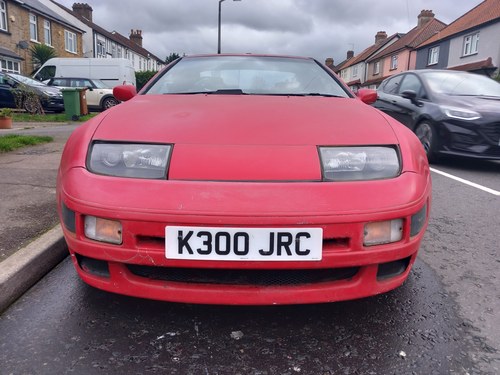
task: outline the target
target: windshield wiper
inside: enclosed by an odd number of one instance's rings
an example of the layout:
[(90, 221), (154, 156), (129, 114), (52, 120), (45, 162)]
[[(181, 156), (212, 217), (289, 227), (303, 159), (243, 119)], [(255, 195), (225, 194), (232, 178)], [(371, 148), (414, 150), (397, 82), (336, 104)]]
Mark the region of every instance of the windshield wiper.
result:
[(302, 97), (311, 96), (330, 97), (341, 98), (345, 98), (344, 96), (322, 93), (262, 93), (261, 95), (281, 96), (295, 96)]
[(240, 89), (218, 89), (220, 90), (210, 91), (204, 91), (188, 92), (172, 93), (168, 93), (166, 94), (185, 95), (190, 95), (201, 94), (212, 95), (216, 94), (221, 95), (247, 95), (249, 94), (245, 93)]

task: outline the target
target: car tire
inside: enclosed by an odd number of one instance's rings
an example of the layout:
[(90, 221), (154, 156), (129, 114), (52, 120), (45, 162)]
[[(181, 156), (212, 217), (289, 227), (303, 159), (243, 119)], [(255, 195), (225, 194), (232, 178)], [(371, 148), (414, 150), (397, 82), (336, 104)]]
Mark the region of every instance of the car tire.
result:
[(24, 111), (25, 109), (28, 113), (33, 114), (37, 113), (39, 109), (39, 106), (35, 99), (29, 98), (24, 101), (23, 105)]
[(113, 97), (106, 97), (108, 98), (104, 98), (101, 105), (102, 110), (105, 110), (110, 108), (118, 104), (119, 102)]
[(433, 125), (427, 121), (419, 123), (415, 129), (415, 133), (423, 146), (429, 162), (436, 162), (438, 159), (437, 150), (438, 140), (438, 136), (436, 131)]

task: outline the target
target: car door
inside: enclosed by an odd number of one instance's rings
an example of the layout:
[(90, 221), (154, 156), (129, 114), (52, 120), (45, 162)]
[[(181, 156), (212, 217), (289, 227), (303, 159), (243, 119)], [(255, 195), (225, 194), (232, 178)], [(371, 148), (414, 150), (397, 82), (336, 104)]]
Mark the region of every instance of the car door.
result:
[(396, 107), (397, 119), (406, 126), (413, 130), (422, 108), (424, 104), (422, 100), (426, 97), (423, 85), (419, 77), (415, 74), (411, 73), (403, 74), (403, 78), (399, 86), (397, 94), (393, 104)]
[(399, 96), (399, 87), (403, 78), (403, 75), (397, 75), (384, 81), (377, 91), (378, 100), (374, 103), (374, 107), (379, 109), (401, 122), (402, 122), (404, 116), (400, 116), (400, 108), (398, 104), (401, 98)]
[(11, 90), (12, 88), (11, 84), (9, 84), (10, 80), (9, 81), (9, 77), (2, 73), (0, 73), (0, 107), (13, 108), (17, 107), (16, 106), (14, 96)]

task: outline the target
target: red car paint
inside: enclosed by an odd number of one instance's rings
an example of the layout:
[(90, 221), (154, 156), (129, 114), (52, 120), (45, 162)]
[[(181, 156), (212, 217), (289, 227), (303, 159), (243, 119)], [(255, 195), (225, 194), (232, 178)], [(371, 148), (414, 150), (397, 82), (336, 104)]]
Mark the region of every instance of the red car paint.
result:
[[(58, 175), (57, 198), (64, 234), (77, 272), (86, 283), (107, 291), (138, 297), (169, 301), (212, 304), (289, 304), (338, 301), (375, 295), (398, 287), (407, 278), (417, 254), (426, 227), (430, 209), (431, 181), (427, 160), (420, 142), (407, 128), (363, 102), (373, 100), (372, 93), (365, 92), (357, 99), (350, 94), (343, 98), (307, 96), (225, 95), (139, 95), (97, 116), (75, 131), (65, 147)], [(323, 228), (323, 257), (321, 261), (235, 261), (166, 259), (165, 254), (165, 229), (167, 225), (202, 227), (271, 228)], [(89, 146), (94, 140), (164, 144), (173, 145), (166, 178), (153, 180), (97, 175), (87, 169)], [(318, 146), (361, 146), (365, 145), (396, 145), (400, 153), (401, 172), (397, 177), (379, 180), (330, 182), (323, 179)], [(232, 272), (244, 274), (259, 270), (270, 273), (303, 272), (311, 276), (330, 270), (355, 268), (355, 272), (337, 280), (320, 280), (281, 285), (204, 281), (166, 280), (156, 276), (156, 271), (166, 273), (182, 270), (198, 275)], [(117, 245), (91, 240), (84, 235), (84, 215), (88, 215), (120, 221), (123, 228), (123, 244)], [(403, 236), (400, 241), (368, 247), (363, 245), (364, 223), (403, 218)], [(381, 265), (404, 259), (406, 267), (392, 277), (376, 277)], [(410, 236), (411, 217), (426, 206), (425, 221), (417, 235)], [(80, 260), (89, 258), (107, 266), (107, 275), (91, 270)], [(64, 220), (63, 205), (74, 214), (74, 229), (68, 227)], [(117, 89), (133, 95), (133, 90), (123, 87)]]

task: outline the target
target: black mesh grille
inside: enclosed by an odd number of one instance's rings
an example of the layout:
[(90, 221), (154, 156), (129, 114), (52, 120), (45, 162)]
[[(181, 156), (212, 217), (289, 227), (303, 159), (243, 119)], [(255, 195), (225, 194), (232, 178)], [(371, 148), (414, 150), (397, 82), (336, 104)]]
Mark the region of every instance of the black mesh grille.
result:
[(500, 140), (500, 123), (493, 123), (487, 125), (480, 128), (480, 131), (491, 141), (497, 144)]
[(168, 268), (147, 266), (131, 265), (127, 265), (130, 271), (135, 275), (157, 280), (187, 283), (234, 285), (279, 286), (313, 284), (318, 283), (349, 279), (355, 276), (359, 269), (358, 267), (348, 268), (304, 270), (252, 270), (202, 269)]

